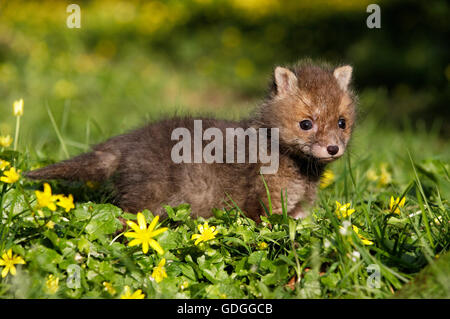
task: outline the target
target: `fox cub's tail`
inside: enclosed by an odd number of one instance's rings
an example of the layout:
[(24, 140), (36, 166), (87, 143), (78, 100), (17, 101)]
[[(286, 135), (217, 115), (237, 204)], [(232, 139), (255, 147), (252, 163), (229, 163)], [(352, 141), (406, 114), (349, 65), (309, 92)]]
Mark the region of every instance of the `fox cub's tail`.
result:
[(95, 181), (100, 181), (105, 180), (111, 176), (116, 170), (119, 164), (119, 157), (109, 152), (99, 151), (94, 151), (88, 153), (82, 154), (73, 158), (35, 170), (29, 171), (24, 174), (27, 178), (44, 180), (57, 179), (72, 180)]

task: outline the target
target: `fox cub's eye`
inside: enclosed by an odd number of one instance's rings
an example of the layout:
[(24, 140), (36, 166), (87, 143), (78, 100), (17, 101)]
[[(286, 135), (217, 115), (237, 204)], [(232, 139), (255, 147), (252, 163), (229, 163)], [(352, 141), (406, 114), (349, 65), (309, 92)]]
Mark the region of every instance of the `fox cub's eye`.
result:
[(312, 122), (309, 120), (304, 120), (299, 123), (299, 124), (302, 130), (310, 130), (313, 126)]
[(346, 128), (346, 124), (345, 119), (340, 119), (339, 118), (338, 123), (339, 128), (344, 129)]

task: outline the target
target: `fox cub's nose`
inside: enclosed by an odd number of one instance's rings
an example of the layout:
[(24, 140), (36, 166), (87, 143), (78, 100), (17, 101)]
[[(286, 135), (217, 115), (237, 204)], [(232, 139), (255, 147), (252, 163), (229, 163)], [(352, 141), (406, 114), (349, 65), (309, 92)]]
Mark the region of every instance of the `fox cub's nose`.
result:
[(338, 153), (339, 149), (340, 148), (336, 145), (331, 145), (327, 147), (327, 150), (330, 155), (334, 155)]

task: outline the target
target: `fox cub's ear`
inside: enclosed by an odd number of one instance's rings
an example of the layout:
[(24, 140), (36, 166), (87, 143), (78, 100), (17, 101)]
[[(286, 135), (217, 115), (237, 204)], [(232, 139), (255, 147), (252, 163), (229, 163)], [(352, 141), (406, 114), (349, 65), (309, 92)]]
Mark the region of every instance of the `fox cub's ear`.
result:
[(334, 77), (336, 78), (338, 83), (340, 87), (344, 92), (347, 91), (349, 83), (350, 83), (352, 72), (352, 67), (348, 65), (346, 65), (335, 69), (333, 73)]
[(276, 94), (280, 96), (283, 96), (296, 91), (298, 86), (298, 82), (297, 78), (293, 72), (286, 68), (280, 67), (276, 67), (274, 73), (274, 80), (276, 87)]

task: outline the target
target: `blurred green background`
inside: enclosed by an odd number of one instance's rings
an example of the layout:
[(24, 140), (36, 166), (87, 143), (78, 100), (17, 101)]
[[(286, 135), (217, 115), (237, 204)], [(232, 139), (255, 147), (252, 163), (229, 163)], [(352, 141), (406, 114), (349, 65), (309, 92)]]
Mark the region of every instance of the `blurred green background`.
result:
[[(388, 129), (400, 136), (420, 131), (423, 144), (417, 145), (417, 151), (431, 139), (435, 149), (448, 155), (446, 138), (450, 137), (449, 102), (450, 98), (449, 23), (449, 6), (447, 1), (377, 1), (381, 8), (381, 29), (368, 29), (366, 6), (374, 1), (346, 0), (287, 1), (259, 0), (110, 1), (74, 1), (81, 6), (81, 29), (69, 29), (66, 25), (68, 1), (15, 1), (0, 1), (0, 134), (14, 135), (13, 101), (23, 97), (26, 105), (21, 127), (20, 148), (35, 150), (38, 157), (62, 158), (58, 140), (47, 114), (46, 105), (50, 107), (66, 141), (72, 156), (87, 149), (89, 145), (136, 127), (148, 121), (173, 112), (212, 113), (225, 118), (244, 117), (264, 96), (273, 67), (280, 64), (290, 64), (303, 57), (326, 60), (335, 63), (351, 63), (354, 67), (354, 85), (360, 96), (360, 127), (371, 128), (363, 134), (379, 134)], [(392, 142), (381, 138), (378, 147), (392, 147)]]

